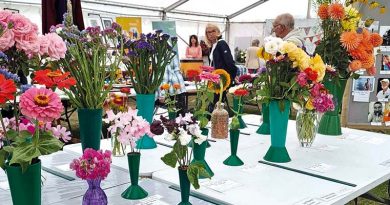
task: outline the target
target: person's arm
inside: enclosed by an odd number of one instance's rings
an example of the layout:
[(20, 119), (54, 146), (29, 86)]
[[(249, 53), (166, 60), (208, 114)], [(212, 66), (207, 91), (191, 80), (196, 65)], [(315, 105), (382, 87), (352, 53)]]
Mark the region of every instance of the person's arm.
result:
[(246, 52), (245, 63), (245, 67), (248, 68), (249, 56), (249, 50), (248, 48)]
[(218, 41), (218, 43), (217, 47), (219, 47), (218, 50), (220, 53), (224, 61), (228, 68), (226, 68), (232, 72), (232, 73), (236, 73), (237, 72), (237, 68), (234, 61), (229, 47), (226, 41), (222, 40), (220, 41)]
[(197, 50), (196, 55), (197, 56), (193, 56), (198, 59), (202, 59), (202, 50), (200, 46), (199, 46), (195, 49)]
[(373, 118), (372, 114), (370, 112), (368, 115), (368, 122), (372, 122)]
[(186, 52), (186, 58), (192, 58), (192, 57), (189, 53), (189, 51), (190, 47), (187, 47)]

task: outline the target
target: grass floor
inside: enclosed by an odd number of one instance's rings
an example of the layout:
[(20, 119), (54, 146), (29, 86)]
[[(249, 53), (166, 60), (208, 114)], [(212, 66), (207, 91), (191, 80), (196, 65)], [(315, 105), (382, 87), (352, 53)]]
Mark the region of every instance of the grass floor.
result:
[[(72, 141), (69, 143), (76, 143), (80, 142), (79, 137), (79, 128), (78, 123), (77, 112), (76, 112), (70, 117), (70, 121), (72, 128)], [(389, 198), (388, 192), (387, 194), (388, 184), (387, 182), (378, 186), (369, 192), (377, 196), (389, 199), (387, 198)], [(244, 108), (244, 113), (253, 114), (260, 114), (260, 109), (256, 106), (249, 105), (245, 105)], [(358, 205), (378, 205), (382, 203), (375, 202), (358, 197)], [(193, 107), (195, 101), (195, 97), (190, 97), (189, 100), (189, 108)], [(295, 113), (291, 113), (290, 115), (290, 119), (294, 119), (295, 117)], [(134, 102), (130, 102), (130, 106), (134, 108), (135, 107), (135, 103)], [(354, 205), (355, 203), (356, 202), (352, 201), (348, 203), (346, 204), (348, 205)], [(64, 122), (62, 125), (67, 126)], [(229, 102), (232, 102), (230, 98)], [(386, 133), (386, 134), (390, 134), (390, 133)]]

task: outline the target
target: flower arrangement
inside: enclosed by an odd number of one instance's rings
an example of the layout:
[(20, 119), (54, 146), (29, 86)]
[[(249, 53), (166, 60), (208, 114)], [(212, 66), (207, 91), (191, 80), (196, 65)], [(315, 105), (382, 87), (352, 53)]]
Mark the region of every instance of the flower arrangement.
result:
[(118, 141), (116, 145), (114, 143), (114, 148), (113, 152), (118, 149), (119, 143), (126, 145), (130, 145), (131, 149), (131, 152), (140, 152), (136, 148), (136, 143), (140, 138), (146, 134), (152, 138), (153, 134), (150, 130), (150, 126), (148, 122), (140, 116), (137, 116), (137, 111), (130, 108), (125, 112), (120, 112), (116, 114), (111, 110), (107, 111), (107, 118), (103, 119), (106, 123), (111, 123), (111, 125), (108, 129), (109, 132), (113, 132)]
[(111, 156), (111, 151), (107, 150), (103, 152), (101, 149), (97, 151), (90, 148), (84, 150), (83, 155), (79, 158), (72, 161), (70, 165), (70, 169), (76, 171), (76, 176), (84, 180), (94, 180), (96, 179), (103, 180), (107, 177), (110, 172)]
[(129, 40), (124, 43), (124, 48), (128, 50), (122, 61), (126, 67), (130, 74), (130, 78), (137, 94), (154, 94), (161, 84), (162, 82), (166, 67), (171, 61), (176, 54), (173, 49), (176, 45), (177, 41), (177, 37), (171, 37), (167, 34), (162, 34), (162, 30), (158, 30), (153, 33), (141, 34), (141, 38), (137, 40)]
[[(171, 85), (167, 83), (164, 83), (164, 84), (160, 86), (161, 91), (164, 91), (165, 99), (165, 105), (167, 106), (168, 112), (172, 113), (173, 112), (175, 113), (179, 111), (179, 110), (176, 109), (176, 105), (177, 101), (176, 99), (176, 95), (178, 91), (181, 87), (179, 83), (174, 83), (176, 84)], [(173, 94), (174, 92), (173, 99), (171, 99), (171, 97), (170, 92), (172, 88)]]
[(344, 5), (338, 1), (328, 0), (317, 0), (314, 5), (318, 7), (317, 13), (321, 20), (320, 24), (323, 31), (323, 36), (316, 48), (315, 53), (320, 54), (328, 65), (326, 78), (345, 79), (352, 77), (357, 78), (358, 76), (357, 71), (364, 70), (370, 75), (375, 74), (376, 70), (374, 64), (373, 48), (382, 44), (382, 38), (377, 34), (373, 34), (363, 27), (368, 27), (372, 24), (373, 19), (367, 18), (364, 25), (360, 24), (361, 20), (361, 16), (359, 12), (359, 7), (365, 6), (369, 6), (371, 9), (378, 8), (380, 13), (385, 13), (386, 7), (375, 1), (370, 2), (361, 0), (355, 1), (346, 1)]
[(236, 110), (232, 109), (235, 114), (232, 120), (230, 125), (230, 129), (236, 130), (240, 128), (240, 123), (239, 119), (242, 114), (241, 115), (243, 108), (243, 99), (244, 97), (249, 95), (249, 83), (251, 83), (253, 79), (251, 75), (247, 74), (243, 75), (241, 75), (238, 80), (240, 84), (230, 88), (228, 92), (236, 98), (238, 98), (238, 104)]
[[(69, 72), (76, 80), (76, 86), (71, 87), (70, 90), (64, 90), (74, 105), (79, 108), (101, 109), (110, 89), (104, 89), (103, 88), (106, 80), (109, 79), (109, 88), (111, 88), (115, 78), (115, 72), (122, 58), (123, 48), (120, 37), (122, 32), (121, 27), (114, 22), (111, 27), (101, 31), (99, 27), (89, 27), (80, 32), (77, 27), (73, 23), (71, 12), (64, 14), (64, 23), (51, 28), (52, 33), (58, 33), (67, 43), (67, 47), (68, 51), (65, 58), (58, 63), (64, 70)], [(111, 42), (115, 48), (110, 47)], [(68, 11), (72, 9), (68, 6)]]
[(208, 118), (211, 114), (207, 110), (210, 104), (214, 98), (213, 92), (208, 88), (209, 82), (219, 83), (219, 75), (213, 74), (214, 68), (207, 66), (201, 66), (198, 70), (198, 68), (193, 69), (193, 68), (186, 70), (186, 75), (189, 80), (195, 82), (197, 96), (196, 97), (197, 101), (196, 102), (194, 117), (195, 116), (199, 122), (200, 128), (205, 128), (209, 122)]
[(241, 63), (245, 63), (246, 57), (246, 50), (239, 49), (237, 46), (235, 49), (235, 58), (236, 62)]
[(174, 168), (175, 168), (178, 163), (180, 169), (186, 169), (188, 178), (190, 182), (194, 187), (196, 189), (200, 188), (198, 180), (199, 176), (209, 177), (209, 174), (207, 173), (203, 164), (196, 162), (191, 163), (192, 159), (192, 150), (190, 151), (187, 146), (193, 138), (193, 143), (201, 144), (205, 141), (207, 137), (201, 134), (199, 127), (194, 117), (189, 113), (187, 113), (183, 116), (179, 116), (174, 120), (170, 120), (162, 116), (161, 115), (160, 120), (155, 120), (151, 125), (151, 132), (156, 135), (162, 135), (165, 129), (168, 133), (165, 137), (166, 140), (171, 140), (175, 141), (172, 151), (166, 154), (161, 158), (164, 163)]
[(49, 69), (44, 69), (46, 70), (39, 70), (34, 73), (35, 75), (33, 79), (34, 82), (38, 84), (44, 85), (47, 87), (45, 88), (50, 88), (54, 90), (55, 88), (64, 89), (70, 89), (70, 87), (75, 85), (77, 83), (76, 82), (75, 78), (70, 76), (70, 72), (65, 72), (65, 73), (58, 69), (54, 71), (53, 71)]

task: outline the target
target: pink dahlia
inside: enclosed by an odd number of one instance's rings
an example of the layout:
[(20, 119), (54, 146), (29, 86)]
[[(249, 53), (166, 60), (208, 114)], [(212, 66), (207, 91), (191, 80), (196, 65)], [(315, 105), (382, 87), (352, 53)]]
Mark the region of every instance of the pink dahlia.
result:
[(41, 121), (45, 122), (49, 122), (59, 118), (63, 110), (63, 106), (59, 97), (57, 94), (50, 90), (45, 88), (35, 88), (31, 88), (21, 95), (20, 100), (20, 105), (21, 113), (27, 117)]

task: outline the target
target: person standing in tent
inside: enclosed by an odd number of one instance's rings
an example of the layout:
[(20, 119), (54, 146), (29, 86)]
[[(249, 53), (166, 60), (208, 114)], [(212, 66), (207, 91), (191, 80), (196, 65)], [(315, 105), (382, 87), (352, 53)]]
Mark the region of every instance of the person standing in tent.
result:
[(273, 23), (273, 27), (271, 33), (275, 33), (275, 36), (281, 38), (285, 41), (287, 41), (293, 43), (299, 47), (304, 49), (304, 41), (302, 35), (301, 36), (302, 32), (300, 29), (294, 29), (294, 18), (291, 14), (287, 13), (285, 13), (276, 17), (276, 18)]
[(198, 37), (195, 35), (191, 35), (189, 41), (189, 47), (187, 47), (186, 52), (186, 58), (201, 59), (202, 59), (202, 50), (200, 46), (198, 41)]
[[(235, 65), (231, 51), (226, 41), (222, 39), (222, 36), (219, 27), (214, 24), (207, 24), (205, 31), (206, 43), (211, 46), (211, 51), (209, 56), (210, 62), (210, 66), (212, 66), (216, 69), (223, 69), (230, 75), (231, 83), (234, 83), (234, 79), (236, 78), (238, 68)], [(212, 106), (216, 104), (220, 96), (216, 94), (214, 97), (214, 104), (210, 106)], [(227, 103), (226, 94), (226, 90), (222, 95), (223, 101)], [(232, 86), (230, 84), (228, 87)], [(213, 107), (209, 109), (212, 110)]]
[(245, 66), (248, 70), (249, 73), (252, 74), (256, 73), (260, 66), (259, 58), (257, 55), (257, 53), (259, 49), (259, 43), (260, 43), (258, 39), (256, 39), (252, 41), (251, 45), (246, 51)]

